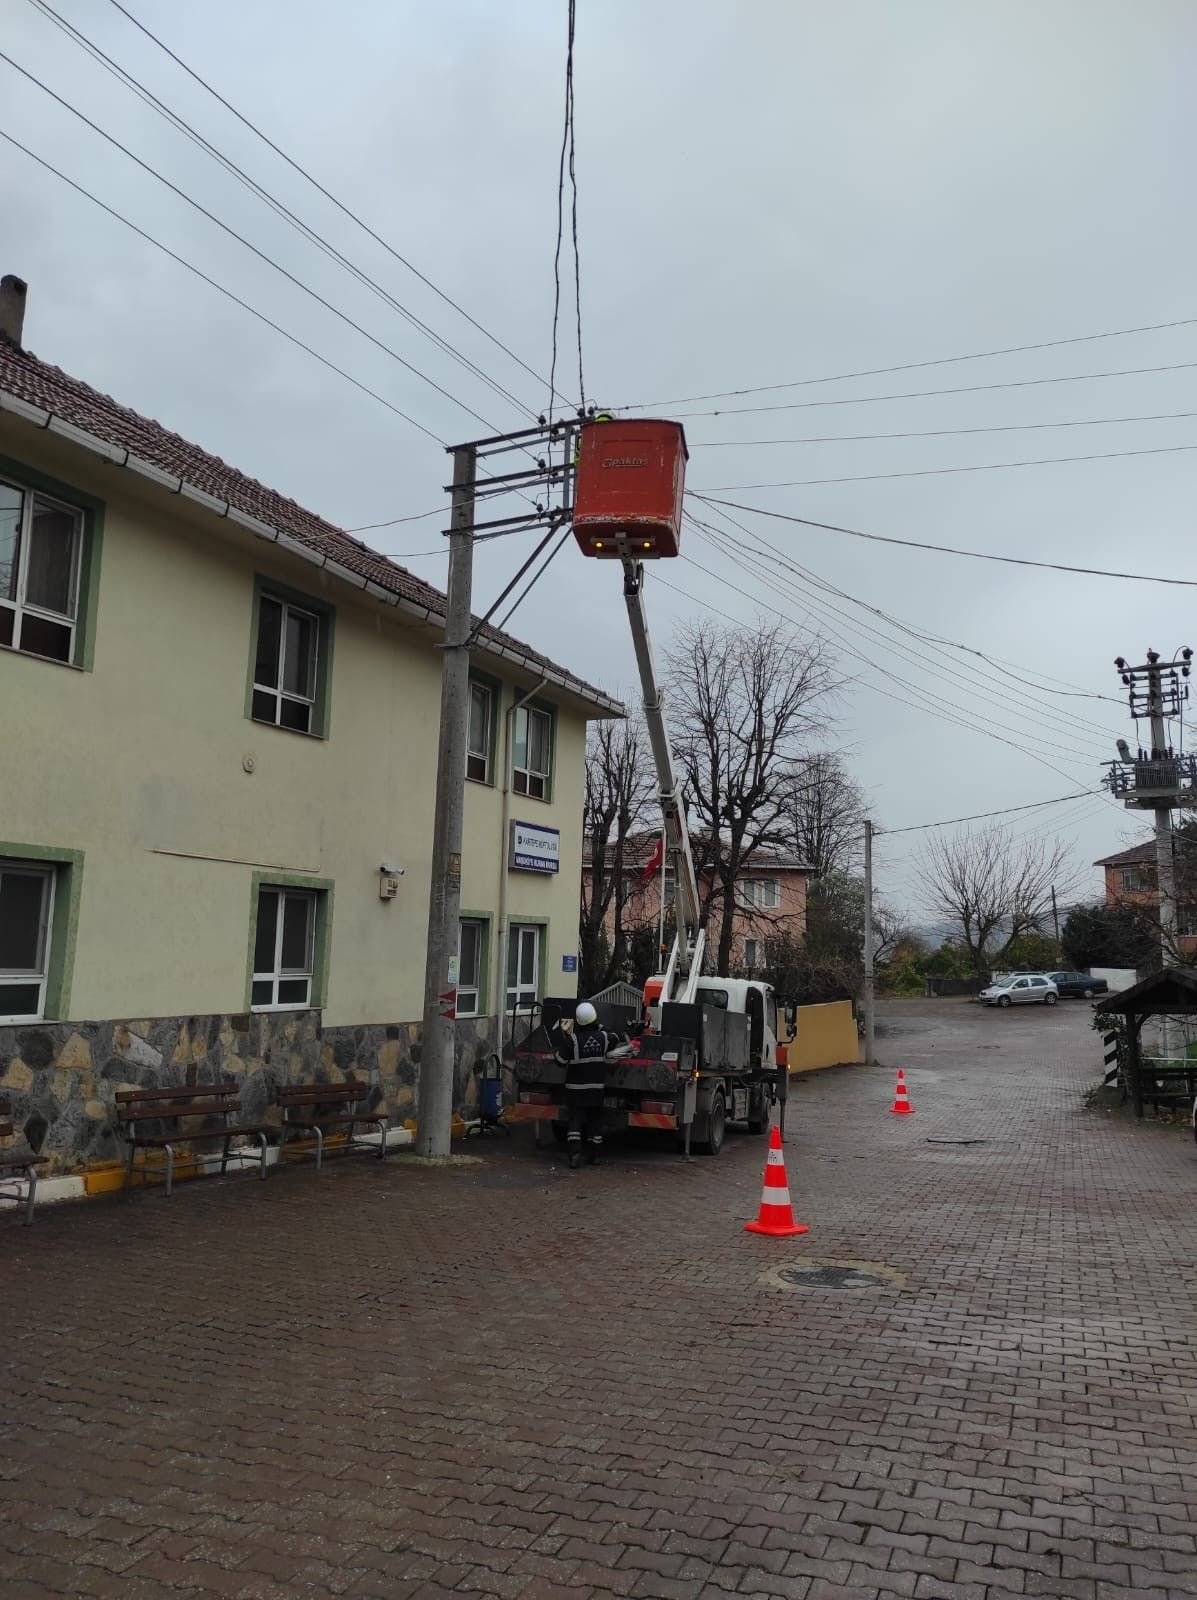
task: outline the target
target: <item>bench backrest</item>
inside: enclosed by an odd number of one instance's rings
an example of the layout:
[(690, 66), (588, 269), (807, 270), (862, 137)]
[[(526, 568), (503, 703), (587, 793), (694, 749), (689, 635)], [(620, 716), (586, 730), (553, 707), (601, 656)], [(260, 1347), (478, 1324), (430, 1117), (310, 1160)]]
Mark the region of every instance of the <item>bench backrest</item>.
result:
[(352, 1079), (342, 1083), (315, 1083), (281, 1084), (276, 1087), (275, 1100), (280, 1107), (301, 1107), (313, 1110), (321, 1106), (351, 1108), (369, 1094), (370, 1085), (362, 1080)]
[(227, 1117), (239, 1110), (238, 1090), (234, 1084), (220, 1086), (190, 1085), (172, 1088), (117, 1090), (115, 1097), (119, 1122), (126, 1124), (148, 1120), (174, 1120), (192, 1118)]

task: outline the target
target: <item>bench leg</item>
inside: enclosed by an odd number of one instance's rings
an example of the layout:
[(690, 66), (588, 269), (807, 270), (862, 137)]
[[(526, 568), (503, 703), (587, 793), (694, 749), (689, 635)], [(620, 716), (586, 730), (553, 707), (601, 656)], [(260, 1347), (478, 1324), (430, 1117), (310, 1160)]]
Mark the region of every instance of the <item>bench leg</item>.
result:
[(321, 1170), (323, 1153), (323, 1134), (321, 1129), (317, 1125), (314, 1129), (317, 1145), (316, 1165), (317, 1171)]
[(37, 1182), (37, 1171), (35, 1167), (28, 1167), (27, 1172), (27, 1190), (24, 1220), (26, 1226), (32, 1226), (33, 1220)]
[(166, 1160), (166, 1171), (165, 1192), (168, 1197), (172, 1191), (174, 1156), (172, 1145), (166, 1144), (164, 1148)]
[(267, 1176), (267, 1168), (266, 1157), (268, 1148), (265, 1133), (258, 1133), (253, 1136), (259, 1141), (260, 1149), (259, 1153), (260, 1179), (264, 1181)]
[(389, 1120), (380, 1124), (380, 1140), (379, 1157), (380, 1161), (385, 1159), (387, 1151), (387, 1143), (389, 1131)]
[(226, 1174), (230, 1150), (231, 1135), (226, 1135), (223, 1142), (221, 1172), (222, 1176)]
[(133, 1144), (130, 1144), (127, 1157), (125, 1189), (127, 1193), (131, 1187), (131, 1181), (133, 1174), (134, 1160), (136, 1148)]

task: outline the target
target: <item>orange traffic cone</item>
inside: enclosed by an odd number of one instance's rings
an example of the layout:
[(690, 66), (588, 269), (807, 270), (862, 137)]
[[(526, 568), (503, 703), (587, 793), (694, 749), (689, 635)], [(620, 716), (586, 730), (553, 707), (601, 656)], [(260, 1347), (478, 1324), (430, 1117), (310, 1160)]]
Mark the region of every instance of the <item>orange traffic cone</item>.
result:
[(914, 1109), (909, 1100), (903, 1069), (899, 1068), (897, 1072), (897, 1082), (894, 1102), (891, 1108), (891, 1114), (904, 1115), (914, 1114)]
[(808, 1225), (795, 1223), (788, 1187), (779, 1126), (772, 1127), (764, 1175), (762, 1199), (757, 1220), (745, 1223), (745, 1230), (772, 1237), (786, 1237), (808, 1233)]

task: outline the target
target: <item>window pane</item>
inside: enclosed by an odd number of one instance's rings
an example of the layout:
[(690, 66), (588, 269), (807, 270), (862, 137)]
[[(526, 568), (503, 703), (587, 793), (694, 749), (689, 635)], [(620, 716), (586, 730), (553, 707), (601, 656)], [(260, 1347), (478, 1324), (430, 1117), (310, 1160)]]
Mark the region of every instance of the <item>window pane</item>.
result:
[(469, 723), (467, 748), (470, 753), (481, 757), (485, 760), (489, 752), (490, 691), (484, 686), (475, 684), (471, 686)]
[(269, 974), (275, 970), (275, 954), (277, 929), (278, 891), (263, 888), (259, 893), (254, 958), (254, 974)]
[(255, 980), (251, 987), (251, 1005), (256, 1006), (265, 1006), (273, 1003), (273, 981), (268, 980)]
[(268, 691), (255, 689), (252, 698), (252, 715), (254, 719), (274, 724), (277, 720), (277, 697)]
[(284, 898), (282, 945), (281, 950), (281, 972), (311, 972), (311, 929), (313, 900), (310, 895), (299, 893), (287, 893)]
[(282, 726), (293, 730), (310, 732), (312, 707), (307, 702), (285, 699), (280, 700), (279, 722)]
[(23, 500), (22, 492), (13, 486), (0, 483), (0, 598), (15, 599), (20, 525)]
[(527, 794), (529, 789), (528, 780), (526, 773), (518, 769), (513, 772), (513, 788), (516, 793)]
[(0, 645), (11, 646), (13, 641), (14, 633), (14, 622), (15, 614), (13, 610), (7, 606), (0, 604)]
[(26, 610), (21, 617), (19, 646), (22, 651), (39, 655), (63, 662), (70, 662), (72, 634), (69, 625), (57, 623)]
[(520, 708), (515, 712), (513, 736), (513, 766), (517, 769), (527, 768), (528, 728), (528, 712), (526, 708)]
[(315, 677), (316, 623), (314, 617), (287, 607), (285, 622), (285, 645), (283, 659), (283, 687), (287, 692), (310, 699), (314, 698)]
[(456, 1012), (458, 1017), (476, 1016), (479, 1010), (478, 1001), (478, 990), (467, 990), (459, 988), (457, 994)]
[(471, 989), (476, 989), (479, 982), (479, 966), (481, 935), (481, 925), (477, 922), (461, 922), (459, 948), (459, 987), (464, 986)]
[(277, 600), (264, 596), (260, 599), (254, 682), (259, 685), (277, 687), (279, 682), (279, 666), (281, 642), (282, 606)]
[(0, 874), (0, 971), (8, 972), (43, 973), (43, 916), (49, 881), (44, 873), (5, 868)]
[(529, 751), (528, 766), (530, 770), (539, 773), (547, 773), (548, 731), (549, 719), (543, 713), (533, 712), (530, 717), (529, 726)]
[(545, 779), (539, 775), (533, 775), (528, 778), (527, 791), (532, 797), (544, 799), (545, 794)]
[(484, 757), (472, 753), (467, 755), (466, 774), (470, 780), (483, 783), (487, 781), (487, 763)]
[(305, 978), (280, 980), (278, 987), (278, 1004), (284, 1004), (306, 1005), (309, 1000), (309, 979)]
[(40, 985), (36, 983), (11, 984), (0, 981), (0, 1015), (20, 1017), (33, 1017), (38, 1015), (40, 1010)]
[(519, 980), (521, 986), (534, 986), (537, 979), (537, 928), (526, 928), (521, 930)]
[(25, 598), (27, 603), (66, 617), (75, 615), (75, 573), (79, 525), (79, 516), (34, 497), (25, 580)]

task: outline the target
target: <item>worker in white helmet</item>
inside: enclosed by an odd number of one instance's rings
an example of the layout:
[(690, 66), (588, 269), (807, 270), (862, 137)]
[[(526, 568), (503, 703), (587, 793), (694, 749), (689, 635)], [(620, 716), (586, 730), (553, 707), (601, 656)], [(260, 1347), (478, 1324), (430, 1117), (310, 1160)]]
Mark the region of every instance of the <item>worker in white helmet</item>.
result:
[(569, 1166), (574, 1169), (580, 1166), (584, 1142), (590, 1164), (599, 1163), (602, 1146), (602, 1117), (606, 1070), (605, 1061), (608, 1051), (626, 1041), (626, 1037), (600, 1027), (595, 1007), (588, 1001), (581, 1001), (575, 1009), (573, 1031), (567, 1031), (560, 1020), (552, 1029), (552, 1038), (557, 1059), (566, 1065), (565, 1102), (568, 1115), (567, 1143)]

